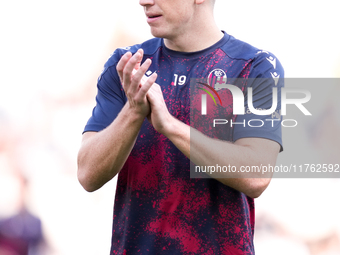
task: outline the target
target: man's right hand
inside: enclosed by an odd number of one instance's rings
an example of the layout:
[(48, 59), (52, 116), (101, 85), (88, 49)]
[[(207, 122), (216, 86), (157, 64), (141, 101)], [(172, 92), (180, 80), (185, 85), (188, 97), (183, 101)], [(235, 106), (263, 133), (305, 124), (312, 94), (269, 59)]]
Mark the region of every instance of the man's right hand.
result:
[[(143, 57), (143, 50), (140, 49), (133, 55), (129, 52), (122, 56), (116, 67), (119, 77), (128, 100), (113, 122), (106, 128), (98, 132), (86, 132), (83, 136), (82, 144), (78, 154), (78, 177), (79, 181), (86, 190), (91, 192), (97, 190), (116, 175), (121, 170), (129, 155), (134, 145), (141, 127), (145, 118), (151, 111), (150, 105), (146, 96), (150, 88), (154, 83), (158, 74), (151, 75), (142, 86), (140, 86), (142, 77), (148, 69), (152, 61), (148, 59), (141, 65)], [(133, 76), (133, 69), (137, 70)]]
[[(142, 86), (140, 86), (142, 77), (151, 65), (151, 60), (147, 59), (141, 66), (141, 62), (143, 57), (143, 51), (144, 50), (140, 49), (132, 56), (131, 52), (128, 52), (122, 56), (116, 67), (119, 77), (128, 100), (129, 108), (144, 119), (150, 112), (150, 105), (147, 99), (146, 95), (152, 84), (156, 81), (157, 75), (156, 73), (150, 76)], [(132, 74), (134, 69), (138, 70), (134, 75)]]

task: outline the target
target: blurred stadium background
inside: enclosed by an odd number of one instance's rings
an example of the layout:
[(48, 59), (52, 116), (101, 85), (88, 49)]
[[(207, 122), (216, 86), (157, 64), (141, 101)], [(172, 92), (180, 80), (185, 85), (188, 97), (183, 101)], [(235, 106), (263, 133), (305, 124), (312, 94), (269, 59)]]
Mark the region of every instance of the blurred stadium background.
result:
[[(94, 193), (86, 193), (76, 179), (76, 158), (83, 128), (92, 111), (96, 89), (96, 81), (106, 60), (115, 48), (139, 43), (151, 37), (142, 9), (136, 0), (116, 1), (112, 0), (84, 1), (75, 0), (45, 1), (37, 0), (1, 1), (0, 6), (0, 189), (0, 235), (22, 237), (40, 244), (30, 250), (30, 255), (72, 255), (108, 254), (110, 246), (113, 201), (115, 190), (115, 179)], [(315, 1), (299, 0), (274, 1), (264, 0), (227, 1), (218, 0), (215, 13), (220, 28), (239, 39), (274, 53), (285, 67), (286, 77), (317, 78), (340, 77), (340, 45), (338, 0)], [(255, 244), (257, 255), (288, 254), (311, 255), (331, 255), (340, 254), (340, 204), (337, 196), (340, 192), (340, 183), (338, 179), (274, 179), (265, 193), (256, 200), (257, 216)], [(331, 124), (326, 127), (317, 127), (312, 137), (306, 137), (312, 149), (322, 158), (334, 163), (339, 163), (339, 138), (340, 122), (339, 87), (334, 87), (332, 91), (324, 91), (319, 100), (320, 106), (319, 113), (328, 112), (327, 121)], [(0, 244), (0, 255), (19, 255), (8, 250)], [(294, 141), (288, 139), (284, 140), (287, 147), (294, 145)], [(24, 225), (27, 219), (29, 223), (28, 232)], [(2, 221), (12, 226), (10, 231)]]

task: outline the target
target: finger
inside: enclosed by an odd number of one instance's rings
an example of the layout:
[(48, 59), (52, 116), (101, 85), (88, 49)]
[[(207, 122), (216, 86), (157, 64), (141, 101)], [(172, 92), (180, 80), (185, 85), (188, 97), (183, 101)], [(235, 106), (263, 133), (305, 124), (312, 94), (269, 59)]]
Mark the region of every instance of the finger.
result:
[(131, 52), (128, 52), (124, 54), (119, 61), (116, 67), (117, 72), (119, 76), (121, 83), (123, 83), (123, 71), (125, 66), (132, 56)]
[(144, 85), (140, 88), (138, 95), (141, 99), (142, 98), (146, 97), (146, 95), (151, 87), (155, 82), (157, 78), (157, 73), (153, 73), (147, 80)]
[(154, 83), (150, 89), (149, 90), (149, 91), (153, 91), (154, 94), (159, 94), (163, 95), (160, 85), (156, 83)]
[[(132, 72), (136, 64), (141, 61), (143, 56), (142, 55), (143, 51), (140, 49), (132, 56), (125, 66), (123, 72), (123, 76), (124, 90), (126, 91), (130, 89), (131, 82)], [(134, 86), (132, 87), (137, 87), (139, 85), (135, 83), (136, 84), (131, 84)], [(133, 89), (134, 91), (134, 88)]]
[(155, 99), (156, 101), (156, 98), (161, 96), (163, 99), (163, 95), (159, 85), (157, 83), (153, 83), (149, 90), (148, 91), (146, 95), (149, 102), (152, 103)]
[[(141, 57), (140, 61), (138, 61), (134, 67), (134, 69), (138, 70), (140, 67), (142, 58)], [(139, 49), (138, 51), (140, 52), (143, 57), (144, 53), (143, 49)]]
[(132, 78), (132, 82), (133, 82), (139, 85), (137, 88), (137, 89), (142, 87), (140, 86), (144, 84), (147, 78), (148, 77), (144, 76), (145, 72), (147, 71), (150, 66), (152, 62), (150, 59), (147, 59), (140, 67), (135, 73)]
[(148, 101), (150, 104), (151, 105), (152, 105), (155, 97), (155, 93), (154, 95), (155, 92), (153, 88), (154, 86), (152, 85), (150, 89), (148, 91), (146, 95), (146, 97)]

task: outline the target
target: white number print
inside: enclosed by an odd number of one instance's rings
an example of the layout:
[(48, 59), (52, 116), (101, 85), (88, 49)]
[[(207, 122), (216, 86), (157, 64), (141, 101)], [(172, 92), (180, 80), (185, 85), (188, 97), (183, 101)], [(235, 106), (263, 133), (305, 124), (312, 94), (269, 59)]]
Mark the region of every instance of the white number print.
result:
[(186, 76), (184, 75), (179, 76), (176, 74), (174, 74), (174, 86), (180, 85), (184, 85), (186, 81)]

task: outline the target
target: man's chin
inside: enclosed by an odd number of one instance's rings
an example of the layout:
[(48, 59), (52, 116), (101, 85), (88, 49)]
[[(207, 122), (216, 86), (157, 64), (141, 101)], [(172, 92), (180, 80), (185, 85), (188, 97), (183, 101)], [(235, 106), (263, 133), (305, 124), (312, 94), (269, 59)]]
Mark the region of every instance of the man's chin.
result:
[(161, 38), (167, 38), (167, 34), (163, 31), (159, 31), (161, 30), (156, 28), (151, 27), (151, 33), (154, 37)]

